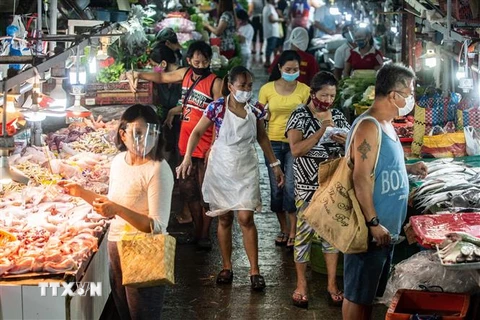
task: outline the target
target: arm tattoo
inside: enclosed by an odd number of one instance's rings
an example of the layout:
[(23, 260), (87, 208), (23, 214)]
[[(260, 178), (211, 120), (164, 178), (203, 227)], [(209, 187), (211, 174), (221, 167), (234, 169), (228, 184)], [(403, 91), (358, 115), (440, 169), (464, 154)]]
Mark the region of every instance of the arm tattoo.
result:
[(366, 160), (367, 158), (367, 154), (370, 150), (371, 152), (371, 147), (369, 143), (368, 143), (365, 138), (364, 140), (357, 149), (358, 151), (362, 156), (362, 160)]

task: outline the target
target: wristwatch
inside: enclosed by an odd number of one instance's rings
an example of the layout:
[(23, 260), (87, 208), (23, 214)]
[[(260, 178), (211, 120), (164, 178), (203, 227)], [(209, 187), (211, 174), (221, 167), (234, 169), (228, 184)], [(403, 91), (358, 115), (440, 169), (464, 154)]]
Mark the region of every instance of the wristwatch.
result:
[(377, 218), (379, 217), (375, 217), (373, 218), (365, 224), (369, 227), (374, 227), (379, 225), (380, 224), (380, 220)]
[(272, 168), (276, 166), (280, 166), (281, 165), (281, 161), (280, 160), (276, 160), (278, 161), (269, 164), (270, 167)]

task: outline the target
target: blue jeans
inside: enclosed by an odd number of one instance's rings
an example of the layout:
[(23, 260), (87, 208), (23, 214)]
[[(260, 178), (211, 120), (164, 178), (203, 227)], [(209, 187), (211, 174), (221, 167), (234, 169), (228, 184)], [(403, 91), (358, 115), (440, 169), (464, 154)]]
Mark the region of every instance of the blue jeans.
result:
[(276, 180), (272, 168), (270, 168), (268, 160), (265, 157), (265, 161), (267, 165), (270, 183), (271, 197), (271, 210), (276, 213), (285, 212), (292, 213), (296, 212), (296, 207), (295, 203), (294, 190), (293, 157), (288, 143), (277, 141), (271, 141), (271, 145), (276, 158), (281, 161), (281, 168), (285, 175), (285, 184), (282, 188), (278, 188)]
[(127, 287), (122, 285), (122, 273), (119, 255), (117, 246), (117, 242), (109, 241), (108, 244), (109, 270), (110, 283), (113, 297), (120, 319), (125, 320), (136, 319), (140, 320), (147, 319), (161, 319), (161, 316), (166, 288), (163, 286), (140, 288)]
[(356, 254), (344, 254), (344, 294), (345, 298), (354, 303), (362, 305), (372, 305), (375, 298), (383, 296), (387, 284), (393, 253), (393, 245), (383, 247), (379, 247), (373, 242), (369, 242), (368, 251), (364, 253)]
[(269, 62), (272, 54), (274, 51), (280, 44), (281, 39), (277, 37), (269, 37), (267, 40), (265, 56), (267, 60), (267, 62)]

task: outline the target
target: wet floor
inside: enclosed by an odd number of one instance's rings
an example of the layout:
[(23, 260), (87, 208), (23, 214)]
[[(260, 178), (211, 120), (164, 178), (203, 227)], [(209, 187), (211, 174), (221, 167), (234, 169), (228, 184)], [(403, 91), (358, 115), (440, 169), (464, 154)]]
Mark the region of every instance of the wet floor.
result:
[[(233, 231), (233, 263), (234, 279), (232, 285), (215, 285), (216, 274), (222, 269), (221, 258), (216, 237), (216, 221), (212, 224), (211, 235), (213, 242), (213, 250), (207, 253), (196, 251), (195, 245), (187, 244), (192, 226), (188, 224), (180, 225), (174, 221), (169, 230), (178, 240), (176, 263), (176, 285), (169, 288), (164, 305), (163, 319), (319, 319), (332, 320), (341, 319), (341, 307), (329, 306), (326, 294), (326, 276), (308, 269), (309, 287), (309, 310), (295, 308), (291, 302), (291, 296), (296, 286), (295, 268), (293, 260), (293, 254), (280, 247), (275, 247), (274, 240), (279, 228), (276, 216), (269, 208), (269, 187), (267, 171), (261, 151), (259, 150), (261, 188), (263, 207), (262, 212), (254, 215), (259, 237), (259, 263), (261, 272), (265, 277), (267, 287), (264, 292), (251, 292), (249, 276), (249, 263), (243, 247), (241, 230), (236, 222)], [(258, 54), (252, 68), (255, 75), (254, 91), (257, 95), (260, 86), (267, 82), (268, 76), (262, 66)], [(385, 306), (376, 306), (374, 319), (384, 319), (386, 310)], [(172, 215), (181, 207), (180, 203), (175, 203)], [(339, 277), (339, 284), (343, 283)]]

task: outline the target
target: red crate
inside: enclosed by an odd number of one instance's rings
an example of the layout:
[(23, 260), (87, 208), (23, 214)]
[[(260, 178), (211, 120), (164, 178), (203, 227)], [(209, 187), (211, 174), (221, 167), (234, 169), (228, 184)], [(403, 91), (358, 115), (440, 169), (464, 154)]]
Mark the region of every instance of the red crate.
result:
[(469, 294), (462, 294), (424, 291), (401, 289), (399, 289), (394, 297), (385, 317), (386, 320), (409, 320), (411, 316), (416, 314), (423, 315), (441, 315), (443, 320), (461, 320), (465, 319), (469, 308), (470, 300)]

